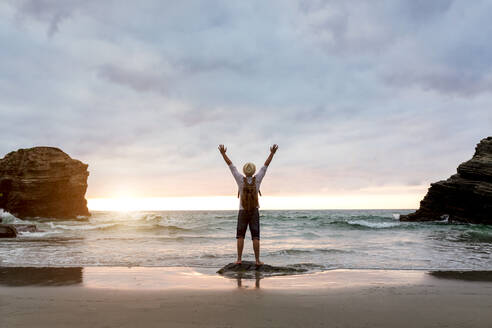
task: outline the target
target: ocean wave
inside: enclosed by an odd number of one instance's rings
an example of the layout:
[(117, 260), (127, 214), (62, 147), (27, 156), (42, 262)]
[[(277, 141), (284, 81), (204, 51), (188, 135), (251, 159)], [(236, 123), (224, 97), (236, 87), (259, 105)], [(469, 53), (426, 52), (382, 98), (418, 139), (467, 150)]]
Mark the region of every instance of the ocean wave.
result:
[[(199, 236), (193, 235), (195, 236), (162, 236), (156, 237), (156, 240), (165, 240), (182, 241), (201, 240), (209, 240), (210, 238), (206, 236)], [(219, 238), (214, 238), (217, 239)]]
[(140, 218), (139, 219), (140, 221), (151, 222), (158, 222), (162, 221), (163, 217), (161, 215), (157, 214), (145, 214)]
[(350, 251), (347, 251), (339, 249), (316, 248), (315, 248), (313, 249), (287, 249), (275, 251), (267, 253), (267, 255), (271, 256), (282, 255), (299, 255), (304, 254), (323, 253), (330, 253), (334, 254), (339, 253), (350, 253)]
[(302, 232), (302, 237), (309, 239), (313, 239), (320, 238), (321, 236), (313, 232), (304, 232), (303, 234)]
[(4, 224), (29, 224), (33, 222), (26, 220), (19, 219), (10, 213), (1, 209), (0, 210), (0, 222)]
[(160, 222), (149, 223), (141, 224), (136, 224), (133, 222), (111, 222), (94, 224), (70, 224), (65, 221), (64, 224), (50, 221), (46, 223), (50, 230), (80, 231), (106, 231), (122, 229), (127, 230), (131, 230), (141, 232), (161, 232), (165, 231), (170, 232), (177, 232), (190, 231), (194, 229), (191, 229), (180, 227), (173, 225), (166, 225)]
[(355, 220), (353, 221), (348, 221), (349, 224), (353, 225), (357, 225), (371, 228), (380, 229), (391, 228), (400, 226), (400, 223), (392, 222), (373, 222), (365, 220)]
[(297, 255), (302, 254), (313, 253), (313, 250), (303, 249), (283, 249), (285, 250), (281, 250), (270, 252), (266, 255), (274, 255), (272, 256), (279, 255)]
[(317, 252), (326, 253), (353, 253), (353, 251), (349, 251), (340, 249), (330, 249), (322, 248), (318, 248), (314, 250)]
[(69, 243), (76, 243), (84, 240), (84, 238), (70, 237), (62, 236), (58, 234), (53, 235), (52, 232), (42, 232), (46, 235), (35, 235), (38, 233), (34, 232), (35, 233), (29, 233), (21, 234), (19, 238), (8, 238), (0, 240), (3, 243), (20, 243), (18, 244), (27, 243), (46, 243), (50, 245), (64, 244)]
[(458, 236), (457, 241), (463, 242), (476, 243), (492, 243), (492, 235), (491, 233), (475, 231), (466, 231)]
[(324, 265), (313, 263), (298, 263), (294, 264), (290, 264), (286, 266), (288, 267), (300, 269), (304, 269), (308, 271), (321, 270), (322, 270), (326, 268)]
[(215, 218), (218, 219), (236, 219), (238, 215), (236, 214), (232, 215), (216, 215)]
[(172, 225), (159, 224), (161, 223), (158, 224), (151, 225), (145, 226), (134, 226), (135, 229), (139, 231), (160, 232), (164, 231), (171, 232), (178, 232), (191, 231), (194, 229), (185, 228)]
[(380, 222), (382, 221), (377, 222), (368, 220), (350, 220), (346, 221), (339, 220), (341, 221), (333, 221), (328, 224), (353, 229), (365, 229), (363, 230), (372, 229), (384, 229), (399, 228), (403, 225), (399, 222)]
[(19, 235), (17, 235), (21, 237), (36, 238), (41, 238), (46, 237), (55, 234), (63, 233), (59, 230), (55, 230), (53, 231), (44, 231), (26, 232), (19, 232)]
[(57, 230), (58, 229), (74, 231), (78, 231), (99, 230), (105, 230), (113, 228), (119, 225), (118, 223), (107, 223), (103, 224), (87, 225), (75, 225), (57, 224), (53, 222), (48, 222), (48, 226), (49, 225), (51, 229)]
[[(169, 224), (169, 221), (176, 221), (174, 220), (170, 220), (164, 219), (163, 215), (155, 214), (146, 214), (135, 222), (129, 222), (128, 226), (134, 227), (139, 230), (152, 231), (160, 231), (164, 230), (176, 232), (181, 231), (187, 231), (198, 230), (199, 227), (190, 228), (186, 227), (187, 228), (173, 224)], [(143, 222), (143, 224), (139, 223)]]
[(191, 236), (190, 237), (178, 236), (140, 236), (124, 237), (122, 238), (118, 235), (114, 237), (109, 237), (105, 236), (101, 238), (95, 237), (91, 240), (97, 241), (124, 242), (151, 242), (158, 241), (156, 242), (163, 241), (181, 241), (197, 239), (204, 239), (207, 237), (203, 237)]
[(198, 258), (207, 259), (231, 259), (236, 257), (236, 253), (216, 253), (218, 254), (210, 253), (206, 253), (198, 256)]

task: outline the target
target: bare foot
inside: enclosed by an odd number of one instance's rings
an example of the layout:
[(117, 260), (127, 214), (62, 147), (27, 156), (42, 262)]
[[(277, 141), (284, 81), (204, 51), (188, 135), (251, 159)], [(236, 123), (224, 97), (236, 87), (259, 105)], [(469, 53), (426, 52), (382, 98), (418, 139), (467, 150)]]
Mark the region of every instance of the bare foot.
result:
[(256, 262), (256, 266), (260, 266), (264, 264), (265, 263), (258, 260)]
[(242, 264), (242, 261), (240, 260), (238, 260), (234, 263), (237, 264)]

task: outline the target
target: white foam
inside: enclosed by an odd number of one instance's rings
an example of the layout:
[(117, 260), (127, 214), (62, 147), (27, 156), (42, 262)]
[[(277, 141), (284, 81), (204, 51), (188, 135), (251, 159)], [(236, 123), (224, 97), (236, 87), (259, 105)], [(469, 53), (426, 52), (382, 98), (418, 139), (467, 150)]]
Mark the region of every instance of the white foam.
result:
[(105, 228), (117, 225), (117, 223), (111, 223), (95, 225), (72, 225), (74, 226), (60, 224), (56, 224), (52, 222), (48, 222), (49, 226), (53, 229), (59, 229), (75, 231), (88, 230), (95, 230), (103, 228)]
[(448, 223), (449, 221), (449, 217), (451, 217), (447, 214), (445, 214), (440, 217), (441, 219), (440, 223), (441, 222), (443, 222)]
[(61, 233), (61, 231), (53, 230), (55, 231), (49, 231), (25, 232), (19, 232), (19, 235), (23, 237), (35, 237), (39, 238), (40, 237), (44, 237), (50, 234)]
[(365, 226), (371, 228), (378, 228), (376, 229), (383, 228), (389, 228), (398, 226), (401, 224), (394, 222), (371, 222), (364, 220), (356, 220), (352, 221), (348, 221), (349, 224)]
[(10, 213), (1, 209), (0, 210), (0, 216), (2, 223), (9, 224), (27, 224), (31, 222), (29, 221), (21, 220)]

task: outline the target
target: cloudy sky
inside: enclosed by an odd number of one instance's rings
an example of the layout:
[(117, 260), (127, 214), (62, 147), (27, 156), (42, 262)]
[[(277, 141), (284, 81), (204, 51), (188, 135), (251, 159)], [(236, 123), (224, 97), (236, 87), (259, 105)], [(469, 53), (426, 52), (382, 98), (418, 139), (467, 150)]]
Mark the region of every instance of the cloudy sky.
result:
[(0, 156), (17, 149), (41, 145), (60, 147), (71, 156), (90, 164), (88, 198), (126, 196), (146, 197), (234, 195), (237, 188), (217, 150), (217, 144), (224, 143), (228, 148), (228, 154), (238, 167), (248, 160), (260, 165), (266, 159), (271, 143), (278, 143), (280, 147), (262, 187), (264, 195), (276, 196), (359, 197), (365, 195), (380, 195), (379, 202), (385, 202), (384, 195), (408, 195), (405, 202), (389, 202), (386, 207), (416, 207), (430, 182), (446, 178), (454, 173), (457, 165), (470, 158), (479, 139), (492, 134), (492, 2), (476, 0), (341, 1), (140, 1), (136, 2), (72, 0), (14, 0), (0, 2)]

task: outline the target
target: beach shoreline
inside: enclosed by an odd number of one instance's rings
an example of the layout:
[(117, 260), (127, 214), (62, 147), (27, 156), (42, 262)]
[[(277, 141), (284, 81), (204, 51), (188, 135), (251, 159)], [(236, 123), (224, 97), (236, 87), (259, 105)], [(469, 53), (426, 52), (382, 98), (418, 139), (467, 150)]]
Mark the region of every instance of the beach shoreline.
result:
[(13, 271), (10, 277), (4, 275), (0, 282), (0, 318), (5, 327), (183, 327), (304, 327), (320, 326), (341, 327), (488, 327), (492, 319), (492, 275), (490, 271), (464, 273), (447, 271), (443, 274), (434, 275), (424, 271), (404, 270), (333, 270), (307, 274), (256, 279), (232, 279), (213, 274), (199, 272), (192, 268), (161, 268), (83, 267), (80, 276), (69, 271), (67, 281), (60, 280), (67, 272), (61, 273), (58, 279), (51, 274), (36, 278), (32, 270), (20, 278), (23, 268), (10, 268), (2, 272)]

